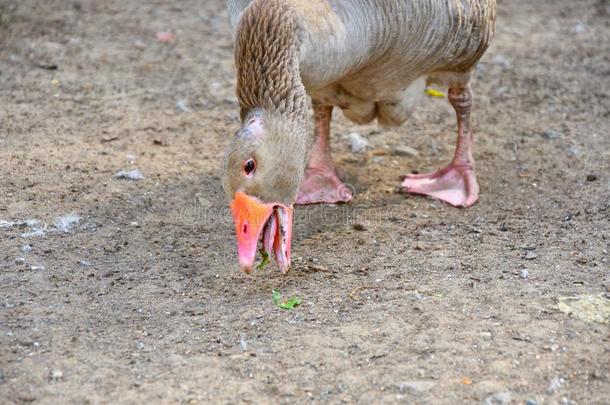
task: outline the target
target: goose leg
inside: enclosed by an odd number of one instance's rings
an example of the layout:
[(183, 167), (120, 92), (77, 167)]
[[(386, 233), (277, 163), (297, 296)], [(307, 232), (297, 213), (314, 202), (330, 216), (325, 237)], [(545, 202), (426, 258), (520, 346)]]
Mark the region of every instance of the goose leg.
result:
[(314, 103), (315, 135), (315, 139), (311, 154), (310, 160), (306, 171), (304, 180), (300, 187), (297, 197), (296, 203), (303, 205), (307, 204), (349, 202), (352, 198), (352, 192), (350, 188), (344, 184), (338, 176), (330, 153), (330, 125), (332, 114), (332, 106), (327, 106)]
[(469, 85), (463, 88), (449, 88), (449, 101), (456, 111), (458, 127), (458, 135), (456, 151), (452, 162), (444, 168), (432, 173), (419, 175), (406, 175), (401, 187), (401, 192), (428, 195), (446, 202), (457, 207), (470, 207), (479, 199), (479, 188), (475, 173), (474, 160), (472, 155), (473, 137), (470, 121), (470, 114), (472, 102), (472, 93)]

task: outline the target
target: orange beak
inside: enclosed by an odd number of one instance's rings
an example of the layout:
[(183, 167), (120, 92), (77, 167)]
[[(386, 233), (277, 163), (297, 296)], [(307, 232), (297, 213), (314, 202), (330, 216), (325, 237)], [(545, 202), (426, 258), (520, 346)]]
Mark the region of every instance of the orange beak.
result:
[(257, 198), (238, 191), (230, 205), (234, 220), (238, 247), (238, 253), (241, 270), (249, 274), (254, 264), (259, 239), (263, 241), (263, 251), (269, 254), (273, 251), (277, 263), (281, 271), (285, 274), (290, 268), (290, 251), (291, 245), (293, 208), (280, 204), (263, 203)]

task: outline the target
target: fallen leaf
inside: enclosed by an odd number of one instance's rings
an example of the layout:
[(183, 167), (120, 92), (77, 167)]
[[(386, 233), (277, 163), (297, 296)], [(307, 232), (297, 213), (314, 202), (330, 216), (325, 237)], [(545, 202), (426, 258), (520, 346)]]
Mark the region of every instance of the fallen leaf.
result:
[(425, 93), (429, 96), (433, 97), (442, 98), (446, 97), (446, 94), (438, 90), (431, 88), (427, 88), (426, 90), (425, 88)]
[(605, 298), (603, 294), (596, 295), (587, 295), (568, 297), (560, 297), (557, 307), (560, 311), (573, 316), (585, 322), (595, 322), (603, 324), (610, 324), (610, 299)]

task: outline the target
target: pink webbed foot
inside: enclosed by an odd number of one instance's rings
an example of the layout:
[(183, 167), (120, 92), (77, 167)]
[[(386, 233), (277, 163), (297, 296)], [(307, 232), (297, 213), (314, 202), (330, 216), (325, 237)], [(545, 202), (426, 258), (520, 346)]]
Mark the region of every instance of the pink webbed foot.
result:
[(321, 169), (313, 168), (308, 168), (306, 172), (305, 178), (299, 190), (296, 203), (300, 205), (323, 203), (333, 204), (336, 203), (345, 203), (350, 201), (353, 197), (353, 193), (350, 187), (344, 184), (337, 175), (334, 169), (328, 168)]
[(450, 165), (433, 173), (426, 174), (406, 175), (400, 189), (400, 192), (427, 195), (446, 202), (456, 207), (468, 207), (473, 205), (478, 200), (479, 194), (479, 188), (473, 167), (454, 164)]

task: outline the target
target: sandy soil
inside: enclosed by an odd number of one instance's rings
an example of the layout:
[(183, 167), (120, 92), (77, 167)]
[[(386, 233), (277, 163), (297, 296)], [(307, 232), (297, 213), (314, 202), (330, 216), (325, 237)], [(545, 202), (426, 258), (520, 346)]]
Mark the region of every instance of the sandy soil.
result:
[[(231, 43), (223, 1), (49, 0), (0, 0), (0, 221), (0, 270), (0, 403), (304, 403), (440, 403), (601, 404), (610, 402), (610, 329), (603, 313), (610, 300), (610, 7), (607, 1), (500, 1), (496, 41), (479, 66), (475, 88), (476, 157), (482, 193), (479, 204), (463, 211), (423, 197), (396, 195), (400, 174), (434, 169), (450, 159), (454, 145), (456, 119), (446, 99), (426, 98), (408, 125), (392, 130), (356, 126), (335, 114), (333, 152), (344, 175), (357, 192), (351, 206), (317, 206), (297, 209), (292, 272), (284, 277), (272, 265), (249, 278), (238, 271), (231, 222), (217, 171), (226, 139), (238, 128)], [(561, 312), (563, 297), (598, 297), (588, 316)], [(291, 312), (274, 307), (271, 289), (302, 298), (303, 304)], [(344, 136), (355, 131), (367, 137), (371, 146), (365, 154), (352, 154)], [(145, 180), (131, 181), (112, 178), (119, 170), (139, 169)], [(394, 148), (414, 147), (418, 156), (392, 156)], [(80, 221), (64, 227), (55, 220), (73, 212)], [(175, 37), (170, 43), (156, 40), (157, 31), (171, 31)], [(37, 218), (38, 224), (19, 222)]]

